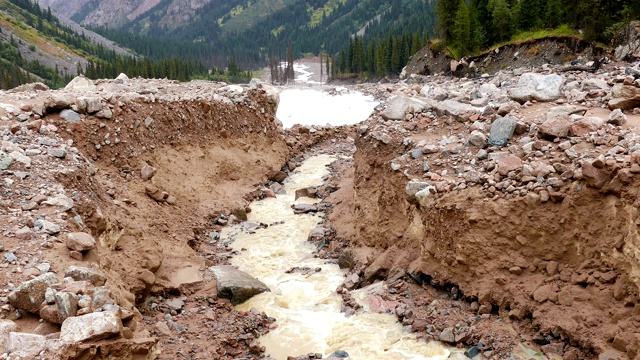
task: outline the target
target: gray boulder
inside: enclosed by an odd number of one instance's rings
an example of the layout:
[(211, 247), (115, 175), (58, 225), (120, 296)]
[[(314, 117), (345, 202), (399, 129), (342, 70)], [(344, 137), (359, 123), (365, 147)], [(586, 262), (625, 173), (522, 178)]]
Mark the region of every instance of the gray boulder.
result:
[(532, 73), (526, 73), (521, 75), (518, 86), (515, 88), (510, 90), (509, 93), (510, 98), (521, 103), (534, 100), (545, 102), (557, 100), (562, 94), (561, 90), (564, 80), (561, 76), (554, 74), (548, 75), (544, 75)]
[(438, 115), (443, 116), (449, 115), (458, 118), (462, 120), (468, 120), (472, 116), (476, 114), (480, 114), (481, 110), (480, 109), (469, 104), (461, 103), (457, 101), (453, 100), (445, 100), (435, 105), (434, 108)]
[(58, 280), (54, 273), (46, 273), (31, 280), (25, 282), (9, 294), (8, 298), (11, 304), (16, 308), (38, 314), (41, 305), (45, 298), (45, 293), (48, 287), (58, 282)]
[(406, 113), (413, 113), (421, 110), (427, 106), (427, 103), (417, 99), (404, 96), (400, 95), (397, 95), (390, 98), (387, 103), (387, 107), (382, 114), (382, 117), (387, 120), (403, 120)]
[(497, 118), (493, 123), (491, 127), (488, 143), (493, 146), (499, 147), (503, 147), (506, 145), (513, 135), (517, 125), (517, 121), (507, 118)]
[(73, 79), (65, 86), (65, 90), (86, 91), (93, 91), (97, 89), (97, 88), (93, 81), (81, 75), (77, 76)]
[(80, 121), (81, 119), (80, 115), (76, 112), (72, 110), (68, 109), (66, 109), (61, 111), (60, 116), (62, 118), (68, 122), (70, 123), (74, 123)]
[(211, 267), (211, 269), (214, 274), (217, 285), (218, 296), (229, 299), (234, 306), (242, 303), (254, 296), (271, 290), (263, 283), (248, 274), (237, 269), (232, 266), (223, 265)]

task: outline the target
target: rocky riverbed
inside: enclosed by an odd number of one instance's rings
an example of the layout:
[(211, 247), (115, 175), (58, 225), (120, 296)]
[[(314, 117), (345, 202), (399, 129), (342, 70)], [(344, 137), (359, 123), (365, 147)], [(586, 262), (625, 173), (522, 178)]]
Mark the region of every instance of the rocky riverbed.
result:
[[(52, 91), (36, 83), (0, 95), (1, 142), (0, 163), (3, 179), (0, 207), (2, 262), (0, 269), (1, 306), (0, 343), (6, 358), (87, 359), (157, 358), (224, 359), (268, 357), (258, 339), (278, 324), (257, 310), (235, 311), (233, 291), (220, 289), (220, 270), (236, 253), (231, 244), (219, 239), (222, 227), (245, 221), (254, 199), (278, 195), (286, 178), (314, 150), (352, 156), (333, 163), (334, 175), (327, 183), (298, 195), (325, 199), (318, 207), (330, 212), (323, 228), (313, 229), (309, 239), (320, 245), (316, 255), (345, 268), (345, 283), (336, 290), (343, 298), (345, 315), (357, 313), (361, 307), (395, 315), (405, 328), (425, 340), (437, 340), (461, 350), (451, 356), (494, 359), (515, 358), (614, 359), (637, 358), (640, 339), (637, 175), (640, 171), (640, 70), (637, 63), (607, 63), (595, 72), (569, 71), (565, 65), (510, 69), (474, 78), (413, 75), (399, 82), (355, 85), (347, 89), (371, 95), (381, 103), (364, 123), (344, 127), (295, 126), (285, 132), (275, 118), (278, 90), (260, 82), (242, 86), (205, 82), (179, 83), (165, 80), (119, 79), (92, 81), (78, 77), (64, 90)], [(315, 269), (288, 269), (310, 275)]]

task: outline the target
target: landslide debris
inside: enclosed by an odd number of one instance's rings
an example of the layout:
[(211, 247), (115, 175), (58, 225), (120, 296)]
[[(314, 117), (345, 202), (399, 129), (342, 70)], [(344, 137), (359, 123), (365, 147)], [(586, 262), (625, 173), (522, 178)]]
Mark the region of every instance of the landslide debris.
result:
[[(407, 328), (425, 338), (443, 341), (496, 360), (538, 350), (547, 356), (569, 359), (614, 358), (637, 358), (640, 345), (638, 218), (638, 175), (640, 171), (640, 109), (635, 101), (640, 84), (639, 64), (611, 63), (594, 72), (566, 71), (566, 64), (504, 70), (477, 78), (457, 78), (440, 75), (413, 75), (395, 84), (368, 86), (368, 91), (384, 102), (357, 130), (352, 172), (345, 171), (338, 190), (327, 199), (332, 206), (329, 225), (338, 233), (321, 254), (335, 257), (349, 269), (343, 291), (347, 308), (362, 306), (349, 298), (349, 291), (385, 280), (383, 288), (373, 288), (369, 301), (380, 311), (395, 313)], [(398, 120), (387, 114), (404, 114)]]
[(254, 339), (267, 332), (273, 320), (260, 313), (235, 311), (227, 299), (218, 298), (211, 265), (226, 265), (228, 249), (215, 241), (221, 223), (240, 221), (231, 210), (248, 208), (249, 200), (269, 193), (263, 186), (272, 170), (281, 168), (289, 154), (281, 128), (273, 121), (279, 98), (274, 88), (258, 83), (241, 86), (207, 82), (180, 83), (164, 80), (129, 79), (123, 74), (115, 80), (92, 81), (78, 76), (63, 90), (51, 91), (34, 83), (0, 95), (1, 138), (0, 165), (3, 181), (0, 202), (1, 245), (0, 285), (7, 295), (0, 297), (2, 312), (0, 344), (11, 358), (76, 359), (175, 358), (188, 356), (195, 359), (257, 357), (264, 351)]

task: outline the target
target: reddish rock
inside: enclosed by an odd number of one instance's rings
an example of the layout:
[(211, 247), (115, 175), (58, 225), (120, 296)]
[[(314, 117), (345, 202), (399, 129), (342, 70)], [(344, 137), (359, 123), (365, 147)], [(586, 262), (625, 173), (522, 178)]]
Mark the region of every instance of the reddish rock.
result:
[(505, 176), (512, 171), (522, 170), (522, 160), (518, 157), (514, 155), (509, 155), (497, 159), (496, 161), (498, 168), (498, 173), (503, 176)]
[(598, 130), (605, 122), (604, 120), (598, 118), (592, 117), (588, 117), (583, 119), (582, 119), (571, 124), (569, 130), (569, 134), (574, 137), (583, 136), (587, 134)]
[(534, 300), (540, 303), (542, 303), (550, 299), (552, 294), (553, 294), (552, 286), (550, 285), (543, 285), (534, 291), (533, 296)]
[(571, 118), (567, 116), (556, 116), (547, 120), (540, 126), (539, 131), (543, 137), (552, 139), (559, 138), (563, 138), (568, 136), (569, 132), (572, 122)]
[(67, 235), (65, 243), (67, 247), (71, 250), (80, 252), (92, 250), (96, 247), (96, 241), (93, 236), (87, 233), (83, 232), (74, 232)]
[(603, 188), (610, 180), (610, 174), (604, 169), (599, 169), (592, 164), (592, 163), (588, 161), (584, 161), (582, 164), (582, 173), (588, 185), (597, 189)]

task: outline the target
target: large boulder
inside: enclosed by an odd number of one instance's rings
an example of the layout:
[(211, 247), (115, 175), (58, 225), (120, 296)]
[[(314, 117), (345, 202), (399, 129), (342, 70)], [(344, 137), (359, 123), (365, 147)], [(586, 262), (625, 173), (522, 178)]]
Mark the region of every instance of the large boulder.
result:
[(626, 110), (630, 110), (636, 107), (640, 107), (640, 88), (631, 85), (617, 84), (613, 86), (611, 93), (611, 99), (608, 105), (611, 110), (617, 109)]
[(46, 346), (46, 337), (42, 335), (31, 334), (27, 333), (11, 332), (9, 335), (5, 345), (5, 351), (10, 354), (12, 359), (28, 358), (34, 359), (38, 356), (40, 352), (44, 350)]
[(509, 95), (512, 99), (521, 103), (534, 100), (545, 102), (557, 100), (562, 94), (561, 89), (564, 82), (563, 77), (555, 74), (545, 75), (530, 73), (526, 73), (521, 75), (519, 82), (517, 87), (509, 91)]
[(408, 97), (401, 95), (395, 95), (389, 99), (387, 103), (387, 107), (382, 114), (382, 117), (387, 120), (403, 120), (406, 113), (413, 113), (422, 110), (428, 104), (418, 99)]
[(87, 78), (82, 75), (80, 75), (71, 80), (66, 86), (65, 90), (86, 91), (93, 91), (97, 89), (97, 88), (93, 81)]
[(254, 296), (271, 290), (263, 283), (248, 274), (237, 269), (232, 266), (223, 265), (211, 267), (215, 279), (217, 283), (218, 296), (229, 299), (233, 305), (237, 305), (242, 303)]
[(445, 100), (435, 105), (434, 108), (437, 114), (441, 116), (446, 116), (448, 115), (453, 116), (462, 120), (468, 120), (471, 116), (482, 113), (480, 109), (469, 104), (461, 103), (457, 101), (453, 100)]
[(107, 311), (105, 312), (98, 312), (86, 314), (81, 316), (69, 317), (62, 323), (60, 337), (61, 341), (69, 343), (76, 343), (84, 341), (105, 339), (114, 336), (119, 335), (123, 328), (122, 321), (117, 311)]
[(491, 127), (490, 134), (488, 142), (491, 146), (502, 147), (506, 145), (513, 135), (517, 125), (517, 121), (507, 118), (497, 118), (493, 123)]
[(53, 273), (46, 273), (31, 280), (25, 282), (9, 294), (8, 298), (11, 304), (16, 308), (37, 314), (39, 312), (41, 305), (45, 298), (45, 293), (48, 287), (58, 282), (57, 276)]

